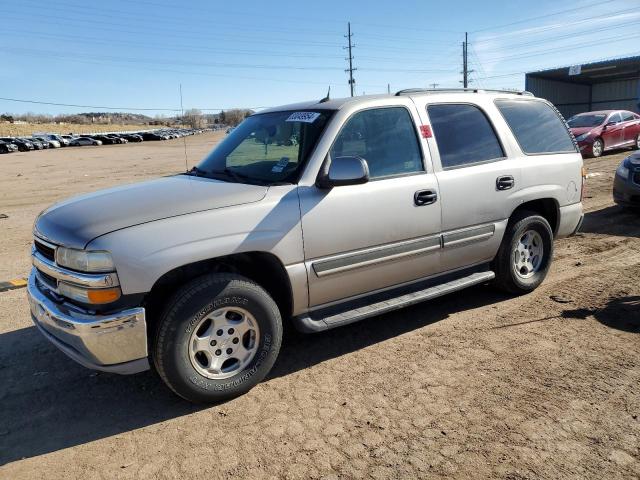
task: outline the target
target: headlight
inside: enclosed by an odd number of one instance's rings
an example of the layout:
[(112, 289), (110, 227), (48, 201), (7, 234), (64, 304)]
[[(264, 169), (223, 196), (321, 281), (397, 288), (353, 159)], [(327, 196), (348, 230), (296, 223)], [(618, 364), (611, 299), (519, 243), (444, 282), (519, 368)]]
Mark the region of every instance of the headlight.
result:
[(623, 165), (625, 163), (621, 163), (617, 169), (616, 171), (616, 175), (617, 175), (624, 179), (628, 179), (629, 173), (629, 169)]
[(62, 295), (76, 301), (87, 304), (104, 304), (113, 302), (119, 299), (121, 295), (120, 287), (103, 289), (88, 289), (63, 282), (59, 282), (58, 287), (58, 292)]
[(88, 251), (59, 247), (56, 251), (56, 263), (61, 266), (74, 270), (84, 272), (110, 272), (115, 271), (113, 260), (109, 252), (103, 251)]
[(582, 134), (576, 137), (576, 141), (582, 141), (586, 139), (589, 136), (589, 132)]

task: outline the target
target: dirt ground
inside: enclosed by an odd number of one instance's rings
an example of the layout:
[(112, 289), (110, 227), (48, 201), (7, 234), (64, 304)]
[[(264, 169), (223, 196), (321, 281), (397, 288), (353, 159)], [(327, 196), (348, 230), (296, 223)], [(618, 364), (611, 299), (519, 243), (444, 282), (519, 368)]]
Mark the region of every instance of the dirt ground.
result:
[[(585, 162), (591, 174), (584, 206), (587, 213), (582, 234), (557, 242), (552, 270), (543, 285), (530, 295), (512, 299), (483, 286), (316, 336), (295, 335), (288, 339), (271, 376), (243, 397), (211, 408), (193, 406), (172, 395), (152, 372), (126, 377), (92, 372), (79, 366), (49, 345), (31, 325), (23, 289), (0, 294), (0, 479), (80, 478), (84, 479), (209, 478), (389, 478), (640, 479), (640, 215), (621, 210), (611, 202), (612, 175), (624, 153)], [(0, 222), (0, 281), (28, 273), (32, 219), (47, 205), (68, 195), (180, 171), (185, 164), (182, 139), (165, 142), (38, 152), (0, 156), (0, 212), (10, 216)], [(187, 138), (190, 164), (198, 160), (218, 139), (212, 134)]]

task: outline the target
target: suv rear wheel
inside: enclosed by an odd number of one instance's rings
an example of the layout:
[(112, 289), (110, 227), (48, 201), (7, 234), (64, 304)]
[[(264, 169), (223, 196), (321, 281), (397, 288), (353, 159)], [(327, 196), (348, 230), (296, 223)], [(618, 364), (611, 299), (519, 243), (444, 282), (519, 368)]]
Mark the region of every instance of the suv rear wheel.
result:
[(509, 222), (501, 245), (493, 263), (493, 267), (496, 274), (495, 284), (501, 289), (514, 294), (524, 294), (532, 291), (540, 285), (546, 276), (551, 264), (553, 252), (553, 233), (547, 219), (533, 212), (523, 211), (513, 216)]
[(180, 289), (169, 303), (159, 321), (153, 351), (154, 364), (161, 377), (174, 392), (191, 402), (206, 403), (217, 402), (238, 396), (248, 391), (266, 376), (271, 369), (278, 355), (282, 337), (282, 323), (278, 307), (270, 296), (257, 284), (239, 275), (223, 274), (212, 274), (195, 279)]

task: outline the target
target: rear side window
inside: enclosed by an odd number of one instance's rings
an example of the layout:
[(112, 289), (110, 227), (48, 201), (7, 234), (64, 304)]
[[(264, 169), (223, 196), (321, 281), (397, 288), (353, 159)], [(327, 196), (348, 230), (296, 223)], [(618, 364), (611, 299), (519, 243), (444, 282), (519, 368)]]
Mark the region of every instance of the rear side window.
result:
[(630, 121), (635, 119), (634, 114), (630, 112), (626, 111), (625, 112), (621, 112), (623, 121)]
[(545, 102), (532, 100), (495, 100), (496, 105), (512, 131), (522, 150), (526, 154), (560, 153), (567, 152), (575, 152), (576, 148), (564, 123), (554, 109)]
[(441, 163), (443, 168), (452, 168), (504, 158), (504, 152), (492, 126), (484, 113), (477, 106), (466, 104), (429, 104), (427, 109), (440, 155)]

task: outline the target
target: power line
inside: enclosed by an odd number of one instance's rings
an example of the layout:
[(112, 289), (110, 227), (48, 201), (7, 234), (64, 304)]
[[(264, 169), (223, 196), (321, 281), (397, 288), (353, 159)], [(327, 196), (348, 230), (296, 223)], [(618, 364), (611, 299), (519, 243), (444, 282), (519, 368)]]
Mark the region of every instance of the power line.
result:
[[(627, 9), (610, 12), (606, 15), (596, 15), (569, 22), (564, 21), (556, 24), (539, 27), (533, 27), (527, 30), (527, 34), (532, 35), (543, 33), (560, 28), (564, 29), (594, 20), (599, 21), (613, 18), (630, 13), (634, 14), (638, 14), (638, 8), (633, 8), (631, 9)], [(523, 33), (521, 29), (500, 34), (489, 37), (484, 37), (474, 43), (478, 44), (485, 43), (496, 39)]]
[[(180, 112), (182, 108), (176, 108), (156, 107), (152, 108), (146, 107), (124, 107), (104, 106), (88, 105), (72, 104), (35, 100), (0, 97), (0, 100), (22, 103), (37, 104), (53, 106), (59, 106), (81, 108), (90, 108), (100, 110), (136, 111), (163, 111)], [(199, 108), (199, 110), (206, 111), (218, 111), (230, 109), (232, 107), (226, 107), (224, 108)], [(261, 106), (259, 107), (247, 107), (247, 109), (255, 110), (259, 109), (268, 108), (268, 107)]]
[(576, 7), (555, 12), (551, 13), (528, 18), (505, 24), (478, 29), (471, 32), (474, 33), (490, 30), (500, 29), (509, 26), (511, 26), (529, 22), (533, 20), (537, 20), (554, 16), (588, 8), (594, 6), (598, 6), (616, 1), (617, 0), (599, 0), (599, 1), (584, 5), (580, 7)]

